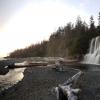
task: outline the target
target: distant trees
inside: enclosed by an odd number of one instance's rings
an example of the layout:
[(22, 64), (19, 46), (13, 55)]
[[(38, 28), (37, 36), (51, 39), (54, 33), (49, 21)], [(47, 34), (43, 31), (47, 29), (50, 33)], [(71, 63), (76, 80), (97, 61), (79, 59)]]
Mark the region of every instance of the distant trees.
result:
[(100, 35), (100, 11), (99, 13), (98, 20), (98, 24), (96, 27), (95, 24), (93, 16), (90, 17), (90, 25), (87, 25), (87, 23), (82, 21), (80, 16), (77, 17), (76, 22), (75, 24), (74, 24), (70, 22), (66, 24), (67, 25), (63, 27), (59, 27), (57, 31), (51, 34), (51, 35), (48, 41), (44, 41), (40, 43), (33, 45), (30, 46), (26, 48), (13, 51), (14, 52), (10, 53), (9, 57), (33, 57), (37, 56), (41, 57), (48, 56), (54, 56), (67, 57), (71, 57), (76, 58), (80, 57), (86, 53), (89, 47), (89, 43), (92, 38), (97, 36)]
[(32, 45), (23, 49), (18, 49), (14, 51), (11, 53), (10, 53), (9, 57), (13, 58), (17, 58), (21, 57), (22, 58), (27, 57), (31, 57), (42, 56), (40, 57), (46, 56), (46, 52), (47, 46), (48, 41), (44, 41), (42, 42), (39, 44), (40, 43), (33, 45)]
[(97, 32), (100, 33), (100, 13), (99, 11), (98, 21)]

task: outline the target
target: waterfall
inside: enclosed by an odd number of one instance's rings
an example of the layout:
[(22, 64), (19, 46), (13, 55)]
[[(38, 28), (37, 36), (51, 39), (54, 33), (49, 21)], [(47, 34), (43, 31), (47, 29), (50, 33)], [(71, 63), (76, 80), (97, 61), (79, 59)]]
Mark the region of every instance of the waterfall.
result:
[(100, 36), (97, 37), (92, 39), (90, 45), (89, 51), (84, 57), (84, 61), (83, 62), (87, 64), (100, 64)]

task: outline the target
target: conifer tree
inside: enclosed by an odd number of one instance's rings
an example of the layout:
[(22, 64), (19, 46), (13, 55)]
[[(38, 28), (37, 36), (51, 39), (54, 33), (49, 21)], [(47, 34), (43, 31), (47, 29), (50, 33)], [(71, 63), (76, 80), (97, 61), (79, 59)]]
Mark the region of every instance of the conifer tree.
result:
[(100, 34), (100, 13), (99, 11), (98, 21), (97, 32), (99, 36)]
[(99, 11), (98, 22), (98, 26), (100, 26), (100, 13)]

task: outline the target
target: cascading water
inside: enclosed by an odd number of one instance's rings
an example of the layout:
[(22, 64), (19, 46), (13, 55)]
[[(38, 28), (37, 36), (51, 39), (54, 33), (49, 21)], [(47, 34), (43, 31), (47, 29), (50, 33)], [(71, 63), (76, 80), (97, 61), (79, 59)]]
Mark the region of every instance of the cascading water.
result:
[(89, 51), (84, 57), (84, 61), (82, 62), (89, 64), (100, 64), (100, 36), (97, 37), (92, 39), (90, 45)]

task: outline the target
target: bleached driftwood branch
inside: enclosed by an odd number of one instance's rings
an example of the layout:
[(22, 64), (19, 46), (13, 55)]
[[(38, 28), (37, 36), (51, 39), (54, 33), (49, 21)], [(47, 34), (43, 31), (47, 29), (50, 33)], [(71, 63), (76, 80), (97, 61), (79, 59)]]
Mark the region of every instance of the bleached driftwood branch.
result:
[(54, 91), (55, 91), (57, 99), (58, 100), (77, 100), (77, 95), (80, 90), (79, 88), (73, 88), (72, 86), (76, 83), (79, 78), (83, 73), (81, 70), (80, 72), (79, 72), (72, 77), (70, 78), (64, 83), (60, 85), (57, 86), (59, 87), (55, 87)]

